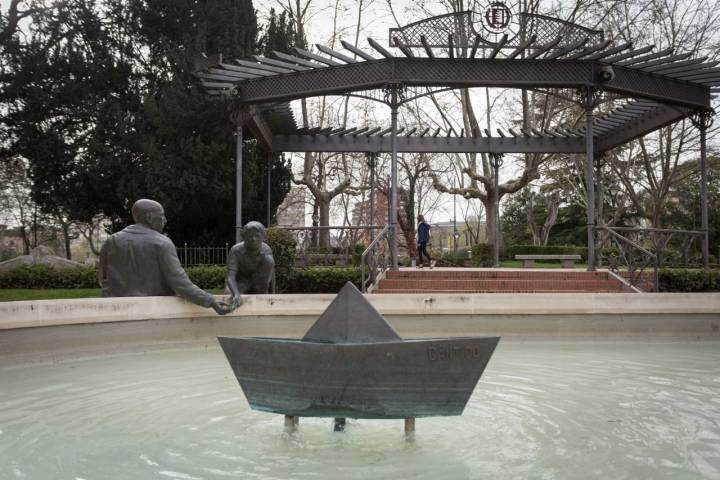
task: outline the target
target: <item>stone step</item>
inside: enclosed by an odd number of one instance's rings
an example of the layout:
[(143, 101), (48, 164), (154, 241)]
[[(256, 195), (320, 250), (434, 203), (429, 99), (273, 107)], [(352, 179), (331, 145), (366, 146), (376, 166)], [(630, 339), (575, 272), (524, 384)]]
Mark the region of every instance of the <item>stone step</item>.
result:
[(487, 291), (491, 290), (504, 291), (539, 291), (550, 290), (563, 291), (570, 290), (595, 291), (601, 290), (622, 291), (624, 287), (619, 282), (611, 280), (580, 280), (564, 281), (556, 279), (498, 279), (484, 279), (480, 280), (474, 279), (449, 280), (403, 279), (384, 279), (379, 283), (379, 288), (386, 291), (405, 290), (410, 289), (414, 290), (443, 291), (449, 290), (456, 291)]
[(441, 270), (418, 269), (416, 270), (408, 270), (388, 271), (386, 275), (387, 279), (428, 279), (439, 280), (446, 279), (450, 280), (467, 279), (509, 279), (574, 280), (605, 279), (611, 278), (606, 271), (591, 272), (583, 271), (553, 271), (511, 270), (505, 271)]
[[(589, 293), (585, 290), (524, 290), (440, 290), (418, 289), (394, 289), (390, 290), (376, 289), (371, 293), (376, 294), (419, 294), (423, 293), (432, 294), (458, 294), (481, 293)], [(616, 289), (611, 290), (593, 290), (592, 293), (619, 293), (620, 291)]]

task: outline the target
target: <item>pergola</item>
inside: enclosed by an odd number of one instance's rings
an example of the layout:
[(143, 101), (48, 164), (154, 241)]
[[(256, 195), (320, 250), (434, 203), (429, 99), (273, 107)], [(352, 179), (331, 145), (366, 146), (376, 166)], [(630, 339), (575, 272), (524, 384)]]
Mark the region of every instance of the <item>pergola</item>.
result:
[[(273, 52), (272, 58), (260, 56), (212, 65), (197, 74), (209, 94), (232, 96), (235, 107), (231, 116), (237, 127), (237, 226), (240, 230), (242, 139), (242, 127), (246, 125), (269, 152), (340, 152), (391, 153), (390, 210), (397, 213), (397, 152), (440, 152), (487, 153), (497, 160), (504, 153), (568, 153), (585, 155), (584, 174), (587, 195), (588, 263), (591, 270), (595, 265), (595, 197), (594, 160), (609, 150), (672, 123), (689, 117), (699, 130), (701, 142), (701, 176), (703, 256), (706, 269), (708, 264), (708, 229), (706, 132), (713, 120), (711, 97), (720, 83), (719, 62), (694, 57), (694, 52), (678, 53), (669, 48), (657, 51), (653, 45), (635, 49), (631, 43), (617, 44), (603, 38), (603, 32), (545, 16), (522, 13), (513, 16), (508, 8), (505, 16), (483, 15), (483, 22), (501, 18), (501, 24), (490, 25), (492, 33), (474, 26), (472, 12), (444, 15), (390, 30), (390, 44), (387, 48), (369, 37), (367, 51), (343, 41), (342, 52), (318, 44), (316, 52), (294, 47), (291, 53)], [(531, 128), (461, 131), (421, 128), (398, 128), (397, 109), (409, 100), (434, 92), (471, 87), (495, 87), (539, 90), (568, 89), (587, 115), (584, 127), (543, 130)], [(379, 126), (298, 128), (288, 102), (309, 97), (329, 95), (363, 96), (374, 90), (384, 94), (381, 100), (389, 106), (392, 126), (383, 129)], [(397, 215), (391, 215), (388, 241), (393, 269), (397, 267)], [(594, 114), (602, 95), (612, 94), (618, 106), (608, 113)], [(517, 21), (516, 31), (501, 31)]]

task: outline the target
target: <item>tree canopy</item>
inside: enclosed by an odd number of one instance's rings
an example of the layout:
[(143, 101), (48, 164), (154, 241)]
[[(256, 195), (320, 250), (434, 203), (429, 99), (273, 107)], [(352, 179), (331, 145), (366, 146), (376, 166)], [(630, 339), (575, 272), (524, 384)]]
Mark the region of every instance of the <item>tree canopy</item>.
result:
[[(131, 222), (130, 207), (137, 198), (150, 197), (164, 204), (168, 220), (167, 232), (176, 243), (218, 244), (233, 241), (235, 201), (235, 130), (229, 119), (229, 101), (205, 95), (193, 74), (206, 58), (240, 58), (262, 52), (262, 48), (288, 49), (293, 25), (283, 16), (272, 15), (269, 27), (262, 32), (251, 0), (209, 0), (201, 3), (189, 0), (58, 0), (46, 7), (31, 9), (28, 31), (5, 42), (0, 77), (0, 103), (7, 112), (1, 126), (6, 136), (1, 158), (21, 158), (28, 161), (32, 198), (45, 212), (62, 222), (89, 221), (99, 213), (109, 218), (115, 231)], [(266, 157), (251, 140), (244, 147), (244, 184), (243, 219), (265, 221), (267, 208)], [(282, 155), (272, 157), (272, 211), (276, 209), (289, 189), (289, 167)]]

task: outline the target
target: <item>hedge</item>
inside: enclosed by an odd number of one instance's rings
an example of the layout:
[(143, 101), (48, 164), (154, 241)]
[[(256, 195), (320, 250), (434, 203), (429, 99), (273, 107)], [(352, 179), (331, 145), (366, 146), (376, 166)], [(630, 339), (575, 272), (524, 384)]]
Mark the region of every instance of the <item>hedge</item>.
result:
[(188, 268), (187, 272), (190, 279), (194, 283), (199, 287), (206, 290), (211, 289), (220, 289), (224, 288), (225, 280), (227, 272), (227, 268), (223, 266), (198, 266)]
[(473, 266), (478, 267), (491, 267), (493, 264), (493, 257), (494, 253), (492, 244), (484, 243), (480, 243), (473, 246), (471, 250)]
[(294, 269), (292, 278), (282, 291), (285, 293), (336, 293), (349, 281), (353, 283), (360, 289), (361, 277), (361, 269), (358, 267), (331, 267), (313, 266), (315, 267), (298, 268)]
[[(12, 271), (0, 273), (0, 288), (26, 289), (99, 288), (95, 267), (79, 267), (62, 270), (54, 269), (45, 265), (22, 266)], [(289, 273), (282, 275), (280, 271), (276, 271), (277, 291), (285, 293), (337, 293), (348, 280), (359, 286), (361, 281), (361, 271), (359, 267), (308, 267), (291, 269)], [(223, 289), (227, 270), (225, 266), (201, 266), (188, 268), (188, 274), (193, 283), (204, 289)]]
[[(21, 266), (12, 271), (0, 273), (0, 288), (13, 289), (47, 289), (98, 288), (96, 268), (84, 266), (62, 270), (55, 269), (46, 265)], [(287, 276), (276, 275), (278, 292), (291, 293), (337, 293), (348, 280), (359, 287), (361, 279), (361, 271), (359, 267), (307, 267), (292, 269)], [(701, 292), (720, 291), (720, 269), (711, 271), (679, 269), (660, 269), (659, 274), (659, 291), (664, 292)], [(221, 266), (190, 267), (187, 272), (194, 283), (204, 289), (220, 289), (224, 287), (226, 268)], [(491, 245), (480, 244), (473, 247), (473, 261), (478, 265), (479, 259), (491, 258)]]
[(0, 273), (0, 288), (29, 289), (40, 289), (95, 288), (99, 287), (96, 270), (94, 266), (83, 266), (67, 269), (56, 269), (46, 265), (38, 264), (40, 265), (22, 266), (10, 271)]
[(658, 273), (659, 291), (664, 292), (715, 292), (720, 291), (720, 271), (716, 270), (705, 271), (701, 270), (673, 269), (660, 269)]

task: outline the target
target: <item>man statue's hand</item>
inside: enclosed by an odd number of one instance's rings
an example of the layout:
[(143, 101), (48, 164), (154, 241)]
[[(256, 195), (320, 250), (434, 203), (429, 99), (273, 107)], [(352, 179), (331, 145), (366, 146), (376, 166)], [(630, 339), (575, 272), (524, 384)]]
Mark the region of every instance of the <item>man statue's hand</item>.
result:
[(222, 301), (213, 300), (211, 307), (217, 313), (220, 315), (225, 315), (234, 311), (237, 306), (235, 302), (228, 304)]
[(234, 308), (238, 308), (241, 304), (242, 306), (242, 300), (239, 294), (236, 296), (234, 295), (230, 297), (231, 303), (230, 303), (233, 307)]

